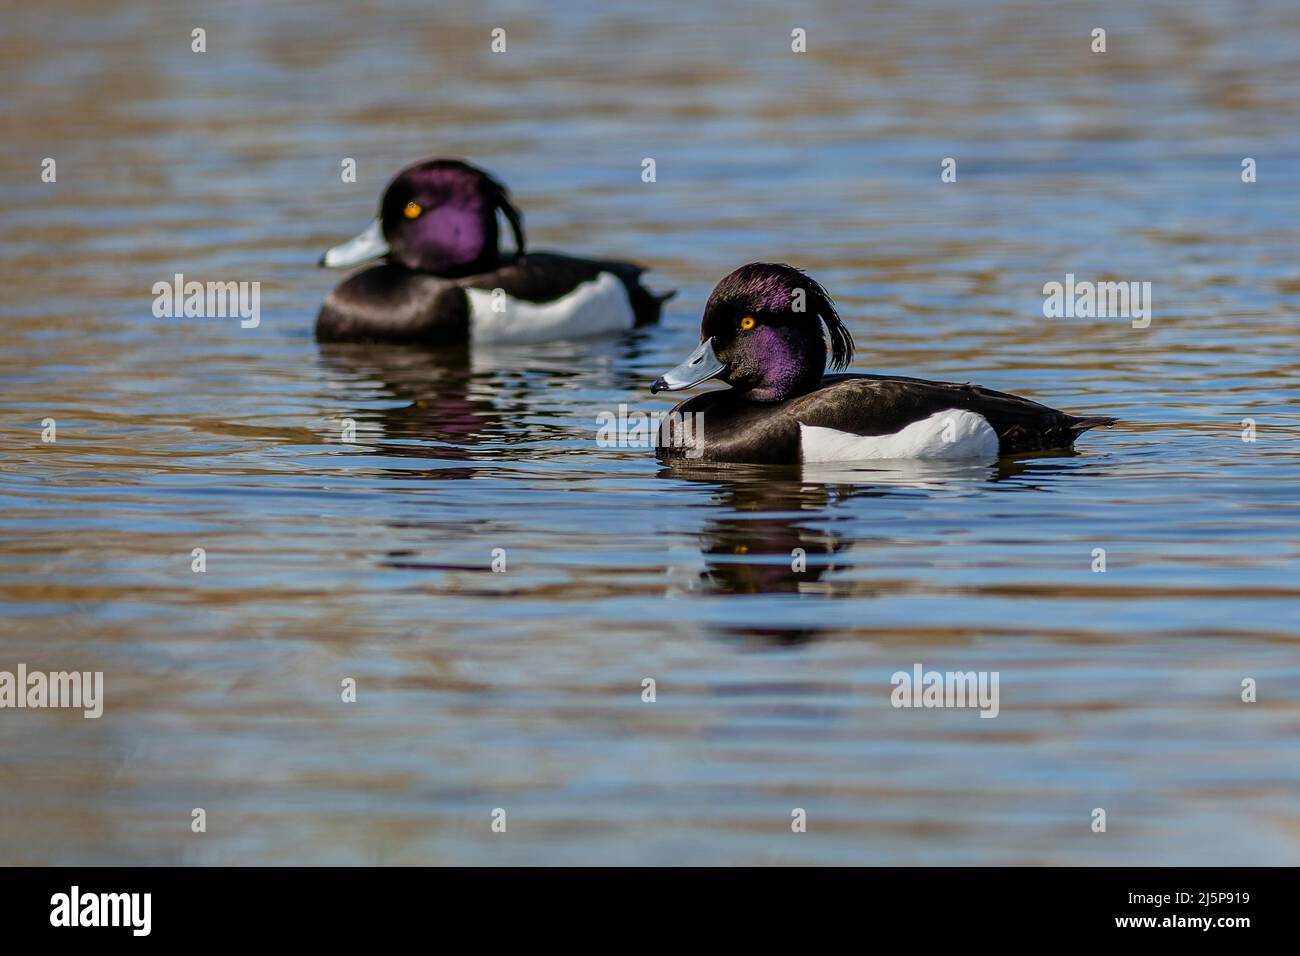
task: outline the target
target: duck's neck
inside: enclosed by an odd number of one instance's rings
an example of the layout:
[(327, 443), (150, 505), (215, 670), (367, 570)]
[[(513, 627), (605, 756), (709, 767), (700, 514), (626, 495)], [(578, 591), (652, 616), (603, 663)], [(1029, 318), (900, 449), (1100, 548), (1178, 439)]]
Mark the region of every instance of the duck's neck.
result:
[(801, 341), (782, 338), (779, 344), (765, 350), (762, 380), (747, 392), (748, 399), (763, 402), (777, 402), (789, 400), (814, 390), (820, 385), (826, 360), (824, 343), (819, 340), (810, 345)]
[(504, 264), (504, 258), (496, 248), (485, 248), (477, 257), (472, 260), (443, 269), (439, 274), (448, 278), (458, 278), (483, 274), (494, 271)]

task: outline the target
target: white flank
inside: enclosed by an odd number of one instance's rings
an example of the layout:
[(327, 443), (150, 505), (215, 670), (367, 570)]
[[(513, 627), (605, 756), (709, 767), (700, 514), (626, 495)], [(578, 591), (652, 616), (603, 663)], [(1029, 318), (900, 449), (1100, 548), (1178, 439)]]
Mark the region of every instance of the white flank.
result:
[(998, 456), (999, 444), (995, 431), (984, 417), (971, 411), (952, 409), (935, 413), (927, 418), (907, 425), (897, 433), (877, 436), (862, 436), (819, 426), (800, 425), (802, 457), (805, 462), (818, 462), (893, 459), (949, 460), (962, 459), (992, 459)]
[(633, 327), (634, 315), (623, 283), (612, 273), (602, 272), (593, 280), (582, 284), (566, 295), (550, 302), (536, 303), (515, 299), (505, 295), (495, 298), (491, 290), (466, 288), (471, 310), (470, 322), (471, 340), (476, 343), (511, 343), (526, 344), (560, 339), (579, 338), (627, 330)]

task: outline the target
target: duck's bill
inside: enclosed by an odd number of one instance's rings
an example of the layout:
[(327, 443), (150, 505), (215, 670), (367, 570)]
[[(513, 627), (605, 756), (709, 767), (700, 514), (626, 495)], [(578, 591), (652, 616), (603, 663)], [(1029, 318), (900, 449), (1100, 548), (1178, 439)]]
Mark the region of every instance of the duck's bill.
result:
[(319, 264), (324, 267), (333, 268), (345, 268), (365, 262), (387, 254), (391, 250), (383, 235), (380, 220), (376, 218), (361, 234), (350, 240), (327, 250), (321, 258)]
[(660, 391), (685, 389), (719, 376), (726, 371), (726, 365), (718, 359), (713, 350), (713, 340), (709, 337), (685, 361), (656, 380), (651, 387), (652, 394)]

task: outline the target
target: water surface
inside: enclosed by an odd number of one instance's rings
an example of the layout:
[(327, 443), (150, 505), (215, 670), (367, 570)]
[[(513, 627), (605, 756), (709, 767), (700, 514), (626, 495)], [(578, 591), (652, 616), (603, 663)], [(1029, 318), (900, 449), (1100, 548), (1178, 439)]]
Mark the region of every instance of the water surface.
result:
[[(0, 182), (0, 668), (103, 670), (107, 697), (101, 720), (55, 711), (0, 711), (0, 863), (466, 863), (1275, 864), (1300, 862), (1300, 367), (1297, 358), (1300, 10), (1281, 0), (1233, 3), (844, 3), (669, 3), (618, 11), (603, 4), (260, 4), (9, 5), (0, 42)], [(695, 344), (701, 306), (718, 277), (753, 258), (804, 266), (834, 293), (858, 343), (857, 369), (977, 382), (1123, 423), (1082, 440), (1077, 455), (947, 469), (664, 467), (647, 450), (596, 446), (600, 411), (672, 407), (647, 385)], [(536, 247), (635, 259), (653, 267), (652, 285), (680, 290), (660, 325), (617, 339), (455, 354), (316, 345), (311, 323), (336, 276), (313, 268), (320, 251), (363, 227), (393, 170), (425, 154), (468, 156), (511, 184)], [(1000, 714), (891, 708), (889, 676), (914, 665), (1000, 673)], [(262, 323), (153, 317), (151, 286), (180, 272), (189, 279), (262, 282)], [(1043, 318), (1042, 286), (1066, 276), (1153, 283), (1154, 320)], [(1108, 53), (1088, 50), (1095, 25), (1108, 27)], [(357, 159), (360, 182), (340, 182), (342, 158)], [(958, 159), (957, 183), (939, 182), (942, 158)], [(790, 53), (792, 28), (808, 30), (808, 53)], [(207, 29), (208, 53), (189, 51), (193, 27)], [(488, 52), (496, 26), (508, 30), (507, 53)], [(1241, 158), (1257, 159), (1258, 182), (1241, 182)], [(190, 832), (194, 807), (208, 811), (208, 833)], [(57, 184), (38, 177), (45, 156), (57, 158)], [(792, 809), (807, 811), (808, 833), (791, 833)], [(1258, 682), (1258, 703), (1240, 702), (1243, 679)]]

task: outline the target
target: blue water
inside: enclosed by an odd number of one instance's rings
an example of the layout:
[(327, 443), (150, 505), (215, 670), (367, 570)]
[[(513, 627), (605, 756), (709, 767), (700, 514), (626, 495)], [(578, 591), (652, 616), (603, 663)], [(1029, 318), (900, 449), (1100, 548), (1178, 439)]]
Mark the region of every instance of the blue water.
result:
[[(105, 715), (0, 709), (0, 863), (1292, 863), (1300, 862), (1300, 365), (1297, 361), (1300, 12), (1287, 3), (1032, 4), (843, 4), (794, 9), (774, 2), (611, 9), (597, 3), (345, 6), (137, 3), (116, 11), (91, 2), (9, 11), (0, 45), (0, 182), (0, 668), (103, 670)], [(1076, 454), (970, 468), (665, 468), (646, 449), (597, 446), (600, 411), (670, 409), (647, 385), (694, 346), (703, 301), (722, 274), (753, 258), (795, 262), (832, 290), (859, 345), (855, 368), (975, 382), (1122, 422), (1084, 437)], [(431, 153), (468, 157), (503, 177), (524, 210), (533, 246), (643, 261), (656, 288), (679, 288), (660, 325), (616, 339), (438, 356), (404, 349), (317, 347), (314, 313), (337, 276), (314, 268), (319, 252), (362, 228), (393, 170)], [(262, 282), (261, 321), (153, 318), (151, 286), (180, 272), (188, 279)], [(1044, 319), (1042, 286), (1066, 277), (1152, 282), (1153, 319)], [(1000, 711), (892, 708), (890, 675), (924, 668), (1000, 673)], [(208, 53), (189, 52), (193, 27), (207, 28)], [(793, 27), (808, 30), (808, 53), (789, 52)], [(342, 158), (357, 159), (360, 182), (340, 182)], [(1096, 25), (1108, 27), (1108, 52), (1088, 50)], [(39, 181), (44, 156), (57, 158), (58, 183)], [(487, 51), (496, 26), (508, 30), (506, 54)], [(942, 158), (957, 159), (957, 182), (939, 181)], [(1242, 158), (1257, 159), (1258, 181), (1241, 182)], [(57, 442), (41, 442), (42, 419), (56, 419)]]

